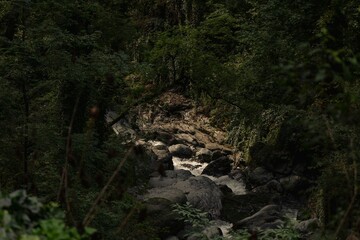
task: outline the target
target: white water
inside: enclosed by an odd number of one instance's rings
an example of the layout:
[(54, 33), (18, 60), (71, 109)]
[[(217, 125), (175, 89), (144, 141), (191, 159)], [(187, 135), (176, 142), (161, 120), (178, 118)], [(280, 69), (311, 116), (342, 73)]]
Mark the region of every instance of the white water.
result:
[[(209, 163), (200, 163), (195, 161), (191, 159), (184, 159), (176, 157), (173, 157), (173, 161), (174, 167), (175, 170), (180, 169), (182, 169), (190, 171), (193, 175), (197, 176), (201, 175), (202, 172), (208, 164)], [(219, 177), (215, 177), (206, 175), (202, 175), (209, 178), (218, 185), (225, 185), (229, 187), (235, 195), (242, 195), (246, 194), (245, 184), (244, 183), (231, 178), (227, 175)]]
[(219, 177), (215, 177), (206, 175), (203, 175), (209, 178), (213, 181), (218, 185), (225, 185), (229, 187), (235, 195), (242, 195), (246, 194), (245, 184), (244, 183), (231, 178), (228, 176), (227, 175)]
[(197, 176), (201, 175), (202, 172), (208, 164), (209, 163), (202, 163), (196, 162), (191, 159), (186, 159), (175, 157), (172, 158), (174, 167), (175, 170), (182, 169), (190, 171), (193, 175)]

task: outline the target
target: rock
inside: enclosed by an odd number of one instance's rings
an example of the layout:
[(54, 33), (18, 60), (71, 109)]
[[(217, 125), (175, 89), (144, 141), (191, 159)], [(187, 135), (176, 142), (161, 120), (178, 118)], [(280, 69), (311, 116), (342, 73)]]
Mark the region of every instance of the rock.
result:
[(197, 240), (208, 239), (212, 239), (223, 236), (221, 229), (215, 226), (211, 226), (206, 228), (201, 232), (201, 235), (203, 236), (199, 236), (199, 234), (194, 234), (188, 237), (187, 240)]
[(177, 144), (169, 147), (169, 150), (172, 155), (173, 156), (183, 158), (189, 158), (191, 157), (193, 153), (191, 149), (187, 146), (183, 144)]
[(167, 187), (172, 185), (176, 183), (177, 181), (177, 179), (164, 177), (157, 177), (159, 176), (150, 178), (149, 182), (149, 186), (155, 188)]
[(205, 168), (202, 173), (203, 174), (213, 176), (221, 176), (229, 174), (231, 170), (231, 160), (228, 158), (226, 157), (222, 157), (218, 159), (209, 163)]
[(171, 236), (167, 238), (165, 239), (167, 240), (179, 240), (179, 238), (175, 236)]
[(190, 204), (196, 208), (200, 209), (209, 213), (212, 217), (217, 218), (220, 216), (220, 212), (222, 208), (221, 200), (223, 195), (218, 186), (213, 182), (209, 178), (201, 176), (191, 177), (185, 181), (178, 181), (173, 187), (181, 190), (185, 193), (187, 200)]
[(215, 226), (212, 226), (208, 227), (204, 230), (202, 232), (207, 238), (208, 239), (212, 239), (218, 237), (223, 236), (223, 234), (220, 228)]
[(212, 239), (216, 239), (219, 237), (223, 236), (223, 234), (220, 228), (215, 226), (210, 226), (206, 228), (200, 233), (196, 233), (191, 235), (186, 239), (189, 240), (195, 240)]
[(255, 168), (252, 172), (249, 173), (249, 179), (250, 183), (257, 186), (266, 184), (268, 182), (274, 178), (273, 174), (265, 169), (261, 167), (257, 167), (259, 168)]
[(186, 202), (186, 197), (183, 191), (180, 190), (175, 188), (169, 187), (164, 187), (162, 188), (156, 188), (150, 189), (146, 195), (144, 195), (144, 198), (145, 200), (153, 198), (160, 198), (168, 200), (172, 203), (175, 203), (182, 204)]
[[(170, 200), (162, 198), (156, 197), (145, 200), (147, 201), (144, 203), (146, 210), (146, 219), (155, 225), (159, 231), (158, 233), (161, 238), (165, 238), (170, 235), (174, 235), (175, 234), (184, 228), (184, 223), (178, 219), (178, 215), (172, 211), (172, 204), (173, 204)], [(163, 230), (165, 227), (168, 231), (168, 233), (164, 234)]]
[(228, 194), (233, 193), (232, 189), (227, 186), (227, 185), (222, 184), (218, 186), (220, 187), (219, 188), (223, 194)]
[(359, 240), (359, 235), (356, 235), (356, 233), (352, 233), (348, 236), (347, 236), (346, 240)]
[(227, 155), (223, 152), (219, 150), (217, 150), (213, 152), (212, 157), (212, 161), (213, 161), (221, 157), (223, 157)]
[(151, 177), (149, 181), (149, 186), (154, 188), (158, 188), (167, 187), (175, 184), (179, 181), (183, 181), (193, 176), (190, 171), (189, 171), (181, 169), (177, 170), (169, 170), (165, 171), (166, 177), (160, 176)]
[(302, 189), (303, 186), (305, 186), (305, 180), (299, 176), (295, 175), (291, 175), (291, 176), (286, 177), (279, 180), (284, 190), (284, 191), (291, 192), (296, 192)]
[(191, 172), (187, 170), (181, 169), (177, 169), (179, 170), (167, 171), (166, 170), (166, 174), (168, 178), (176, 178), (178, 180), (185, 180), (193, 176)]
[(199, 149), (196, 153), (196, 156), (200, 162), (205, 162), (209, 163), (212, 159), (212, 152), (209, 150), (205, 148), (203, 148)]
[(274, 179), (262, 186), (257, 187), (252, 190), (254, 192), (271, 193), (282, 193), (283, 191), (282, 184), (281, 186), (280, 182)]
[(319, 219), (315, 218), (313, 219), (311, 219), (303, 221), (300, 222), (295, 225), (295, 229), (303, 233), (311, 232), (315, 230), (320, 227), (320, 223)]
[(176, 134), (175, 136), (178, 142), (180, 143), (187, 144), (185, 143), (191, 144), (195, 146), (199, 145), (198, 144), (195, 138), (189, 134), (183, 133), (179, 133), (181, 134)]
[(274, 220), (276, 221), (269, 222), (264, 224), (259, 228), (264, 229), (276, 229), (283, 225), (284, 225), (284, 221), (279, 219)]
[(179, 94), (174, 92), (167, 92), (160, 97), (158, 105), (159, 104), (161, 104), (161, 107), (170, 113), (172, 113), (188, 109), (192, 107), (192, 103), (190, 100)]
[(155, 155), (157, 159), (158, 165), (162, 164), (164, 168), (164, 170), (173, 170), (174, 168), (172, 160), (172, 156), (168, 150), (166, 149), (162, 149), (160, 150), (156, 148), (153, 148), (152, 151)]
[(162, 142), (165, 142), (171, 145), (173, 145), (169, 143), (177, 144), (175, 143), (174, 142), (176, 141), (173, 135), (167, 132), (163, 131), (155, 131), (154, 134), (154, 138)]
[(213, 151), (219, 150), (227, 154), (231, 154), (232, 152), (233, 151), (229, 148), (223, 145), (222, 145), (215, 143), (209, 143), (205, 144), (205, 147), (210, 150)]
[[(281, 210), (280, 206), (276, 205), (267, 205), (251, 216), (245, 218), (234, 224), (234, 229), (239, 229), (243, 228), (252, 229), (260, 228), (262, 229), (269, 228), (273, 228), (277, 226), (274, 226), (281, 223), (280, 222), (276, 220), (281, 220)], [(276, 225), (270, 225), (275, 222), (277, 224), (274, 224)]]
[(162, 150), (166, 150), (164, 151), (168, 150), (168, 148), (165, 143), (164, 143), (160, 141), (148, 141), (152, 146), (153, 149)]
[(242, 181), (244, 179), (244, 175), (242, 170), (236, 169), (235, 169), (231, 171), (229, 175), (232, 178), (238, 181)]
[[(246, 188), (244, 183), (242, 182), (244, 181), (238, 181), (234, 179), (227, 175), (223, 175), (225, 176), (217, 177), (213, 177), (209, 176), (210, 180), (211, 178), (220, 188), (223, 184), (224, 185), (231, 189), (231, 192), (237, 195), (241, 195), (246, 193)], [(222, 189), (222, 191), (225, 190), (227, 189)]]

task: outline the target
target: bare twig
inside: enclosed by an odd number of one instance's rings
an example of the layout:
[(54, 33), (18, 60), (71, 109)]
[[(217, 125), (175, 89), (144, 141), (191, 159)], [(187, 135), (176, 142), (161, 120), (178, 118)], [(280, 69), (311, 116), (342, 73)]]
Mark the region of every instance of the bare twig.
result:
[(336, 147), (336, 142), (334, 137), (333, 134), (332, 130), (330, 126), (329, 120), (327, 119), (325, 115), (322, 115), (322, 117), (325, 123), (325, 125), (327, 129), (327, 133), (329, 137), (334, 148), (335, 150), (337, 146)]
[(124, 219), (121, 223), (116, 232), (116, 234), (120, 233), (129, 221), (130, 219), (135, 213), (137, 209), (139, 204), (138, 203), (134, 205), (134, 206)]
[(73, 222), (73, 219), (71, 213), (71, 209), (70, 204), (68, 198), (68, 168), (69, 158), (71, 146), (71, 138), (72, 130), (74, 122), (80, 99), (80, 94), (79, 94), (76, 100), (73, 110), (70, 122), (68, 129), (66, 145), (65, 161), (64, 165), (58, 193), (57, 200), (58, 201), (60, 201), (61, 195), (63, 191), (64, 193), (64, 198), (66, 206), (67, 211)]
[(104, 186), (95, 200), (93, 204), (83, 220), (82, 225), (84, 227), (88, 226), (92, 221), (94, 218), (96, 214), (97, 207), (101, 202), (101, 201), (104, 197), (108, 189), (114, 180), (117, 175), (120, 171), (130, 155), (133, 150), (133, 147), (131, 147), (128, 151), (124, 157), (120, 162), (110, 178), (109, 179), (105, 186)]
[(351, 149), (352, 149), (351, 153), (353, 161), (353, 172), (354, 176), (353, 183), (354, 184), (353, 188), (353, 192), (351, 200), (349, 205), (346, 211), (337, 228), (335, 235), (336, 237), (338, 236), (346, 221), (349, 216), (350, 213), (354, 206), (358, 193), (358, 185), (357, 180), (358, 182), (357, 175), (357, 169), (356, 156), (354, 152), (353, 139), (351, 139), (350, 144)]

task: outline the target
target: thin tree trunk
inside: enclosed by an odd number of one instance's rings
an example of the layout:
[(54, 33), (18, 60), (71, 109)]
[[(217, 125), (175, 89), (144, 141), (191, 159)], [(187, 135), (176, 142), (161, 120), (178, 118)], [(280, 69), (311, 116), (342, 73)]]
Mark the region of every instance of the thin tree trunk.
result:
[(24, 82), (22, 85), (22, 94), (24, 105), (24, 111), (25, 119), (23, 143), (23, 164), (24, 176), (24, 180), (26, 187), (27, 188), (28, 188), (29, 178), (29, 171), (28, 167), (29, 157), (29, 116), (30, 112), (29, 108), (30, 104), (29, 103), (29, 99), (27, 90), (26, 85)]

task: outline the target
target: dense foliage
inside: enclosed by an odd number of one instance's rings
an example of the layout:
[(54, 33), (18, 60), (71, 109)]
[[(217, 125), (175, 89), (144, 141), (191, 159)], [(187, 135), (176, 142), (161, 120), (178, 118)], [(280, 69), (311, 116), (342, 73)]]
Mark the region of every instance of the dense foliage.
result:
[[(0, 2), (0, 190), (5, 193), (21, 188), (48, 201), (58, 201), (65, 211), (67, 223), (81, 228), (85, 223), (98, 228), (98, 238), (113, 239), (130, 210), (141, 211), (133, 197), (126, 194), (127, 187), (136, 184), (134, 161), (126, 163), (109, 187), (113, 191), (98, 203), (96, 197), (123, 158), (126, 151), (121, 139), (114, 137), (105, 119), (106, 111), (111, 109), (123, 113), (142, 101), (146, 101), (158, 92), (173, 87), (181, 88), (184, 93), (207, 106), (207, 111), (213, 118), (213, 123), (229, 129), (229, 142), (238, 147), (251, 166), (264, 166), (271, 169), (286, 165), (302, 165), (305, 169), (302, 173), (311, 179), (310, 190), (306, 192), (310, 215), (320, 218), (328, 236), (346, 237), (351, 233), (360, 234), (359, 178), (360, 114), (360, 5), (359, 1), (320, 0), (292, 1), (268, 0), (173, 0), (111, 0), (107, 1), (59, 0), (5, 0)], [(89, 211), (94, 202), (99, 205), (104, 203), (99, 214)], [(141, 223), (138, 228), (152, 233), (152, 226)], [(47, 221), (44, 228), (57, 223)], [(45, 231), (40, 224), (36, 231)]]
[(55, 203), (50, 203), (44, 206), (36, 197), (29, 197), (24, 190), (19, 190), (14, 192), (13, 192), (7, 196), (0, 196), (0, 216), (1, 220), (0, 225), (1, 229), (0, 234), (0, 238), (12, 240), (12, 239), (31, 240), (49, 239), (58, 240), (76, 240), (89, 239), (90, 235), (94, 233), (94, 230), (90, 228), (85, 228), (84, 234), (80, 234), (76, 229), (67, 227), (64, 222), (64, 214), (57, 208)]

